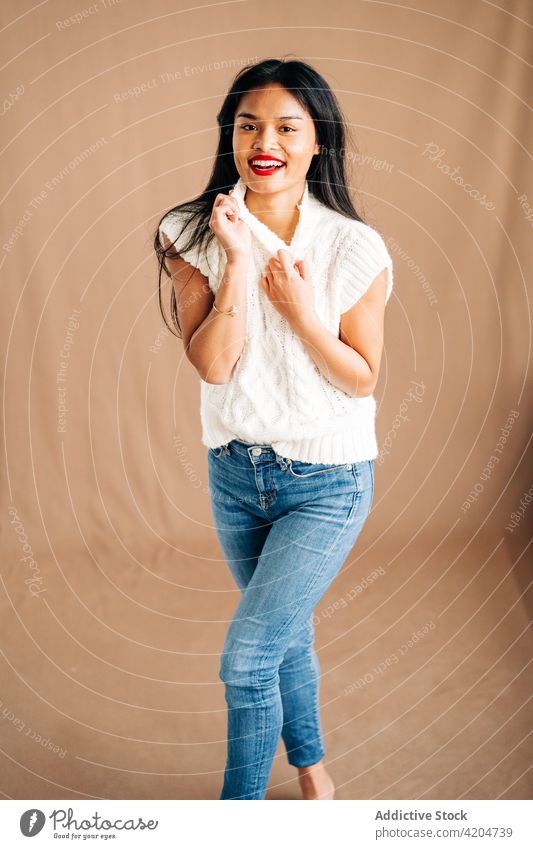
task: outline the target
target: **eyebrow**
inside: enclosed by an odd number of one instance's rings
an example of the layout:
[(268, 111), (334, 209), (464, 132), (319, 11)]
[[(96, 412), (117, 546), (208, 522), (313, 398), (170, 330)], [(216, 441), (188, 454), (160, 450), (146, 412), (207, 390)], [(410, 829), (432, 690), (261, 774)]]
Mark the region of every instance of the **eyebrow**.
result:
[[(274, 116), (275, 120), (285, 120), (289, 119), (304, 120), (301, 116), (291, 115), (287, 115), (283, 116)], [(258, 120), (257, 116), (251, 113), (243, 112), (239, 112), (236, 118), (242, 117), (251, 119)]]

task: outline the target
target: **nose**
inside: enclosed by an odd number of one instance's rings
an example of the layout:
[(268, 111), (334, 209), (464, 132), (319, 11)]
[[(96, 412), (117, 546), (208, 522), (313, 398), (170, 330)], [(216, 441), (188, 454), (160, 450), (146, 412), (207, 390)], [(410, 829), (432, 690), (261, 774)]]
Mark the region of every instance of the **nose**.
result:
[(259, 128), (256, 138), (253, 145), (254, 149), (263, 151), (268, 150), (275, 150), (275, 129), (272, 127), (264, 126)]

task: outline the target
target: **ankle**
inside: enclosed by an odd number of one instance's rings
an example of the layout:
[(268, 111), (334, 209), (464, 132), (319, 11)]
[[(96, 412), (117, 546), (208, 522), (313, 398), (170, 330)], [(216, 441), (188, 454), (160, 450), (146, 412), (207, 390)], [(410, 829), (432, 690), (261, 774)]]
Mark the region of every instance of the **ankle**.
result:
[(298, 767), (298, 772), (300, 776), (308, 775), (312, 775), (320, 772), (325, 771), (324, 761), (320, 760), (314, 764), (308, 766), (302, 767)]
[(298, 769), (300, 786), (304, 799), (334, 799), (335, 785), (331, 776), (327, 771), (323, 762), (322, 761), (307, 767), (299, 767)]

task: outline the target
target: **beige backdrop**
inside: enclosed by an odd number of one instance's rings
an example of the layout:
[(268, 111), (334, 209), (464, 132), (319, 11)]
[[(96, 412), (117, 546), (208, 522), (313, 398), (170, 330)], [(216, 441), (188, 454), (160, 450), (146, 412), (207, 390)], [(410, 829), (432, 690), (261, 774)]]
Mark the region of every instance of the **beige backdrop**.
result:
[[(367, 220), (382, 232), (395, 263), (395, 289), (387, 311), (385, 350), (377, 393), (379, 454), (373, 511), (351, 555), (315, 613), (328, 761), (341, 799), (527, 799), (532, 789), (526, 738), (531, 722), (528, 683), (532, 506), (531, 466), (530, 283), (533, 194), (530, 109), (532, 5), (526, 0), (490, 2), (287, 2), (248, 0), (202, 5), (178, 0), (32, 3), (6, 0), (3, 15), (2, 301), (5, 468), (1, 509), (3, 532), (1, 647), (1, 791), (6, 798), (217, 799), (225, 760), (226, 704), (217, 672), (222, 641), (239, 597), (213, 532), (199, 417), (199, 378), (182, 353), (182, 343), (164, 331), (158, 311), (153, 233), (162, 212), (201, 191), (210, 169), (217, 136), (215, 115), (234, 74), (243, 63), (290, 53), (313, 64), (335, 88), (354, 133), (352, 184)], [(267, 798), (299, 798), (299, 788), (280, 742)]]

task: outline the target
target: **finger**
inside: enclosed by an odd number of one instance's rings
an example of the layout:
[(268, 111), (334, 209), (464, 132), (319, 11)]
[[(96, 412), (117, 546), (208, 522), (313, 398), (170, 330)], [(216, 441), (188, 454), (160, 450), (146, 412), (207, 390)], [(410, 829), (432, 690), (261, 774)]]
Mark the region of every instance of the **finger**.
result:
[(236, 199), (231, 198), (226, 195), (222, 203), (222, 207), (224, 211), (234, 213), (238, 213), (239, 209)]
[(267, 265), (266, 270), (274, 277), (278, 277), (285, 273), (281, 265), (278, 260), (274, 259)]
[(227, 195), (223, 193), (220, 193), (216, 195), (214, 207), (219, 207), (227, 203), (231, 203), (232, 199), (230, 195)]
[(238, 215), (239, 211), (237, 200), (227, 195), (221, 194), (217, 196), (214, 209), (221, 215), (225, 214), (228, 215)]
[(221, 192), (216, 195), (216, 200), (219, 202), (224, 201), (232, 203), (237, 205), (237, 199), (232, 193), (228, 193)]
[(308, 282), (311, 278), (309, 266), (307, 260), (302, 259), (297, 261), (297, 267), (301, 277)]
[(284, 249), (280, 249), (277, 253), (277, 261), (281, 266), (284, 270), (288, 271), (294, 266), (294, 261), (291, 254), (289, 250)]

